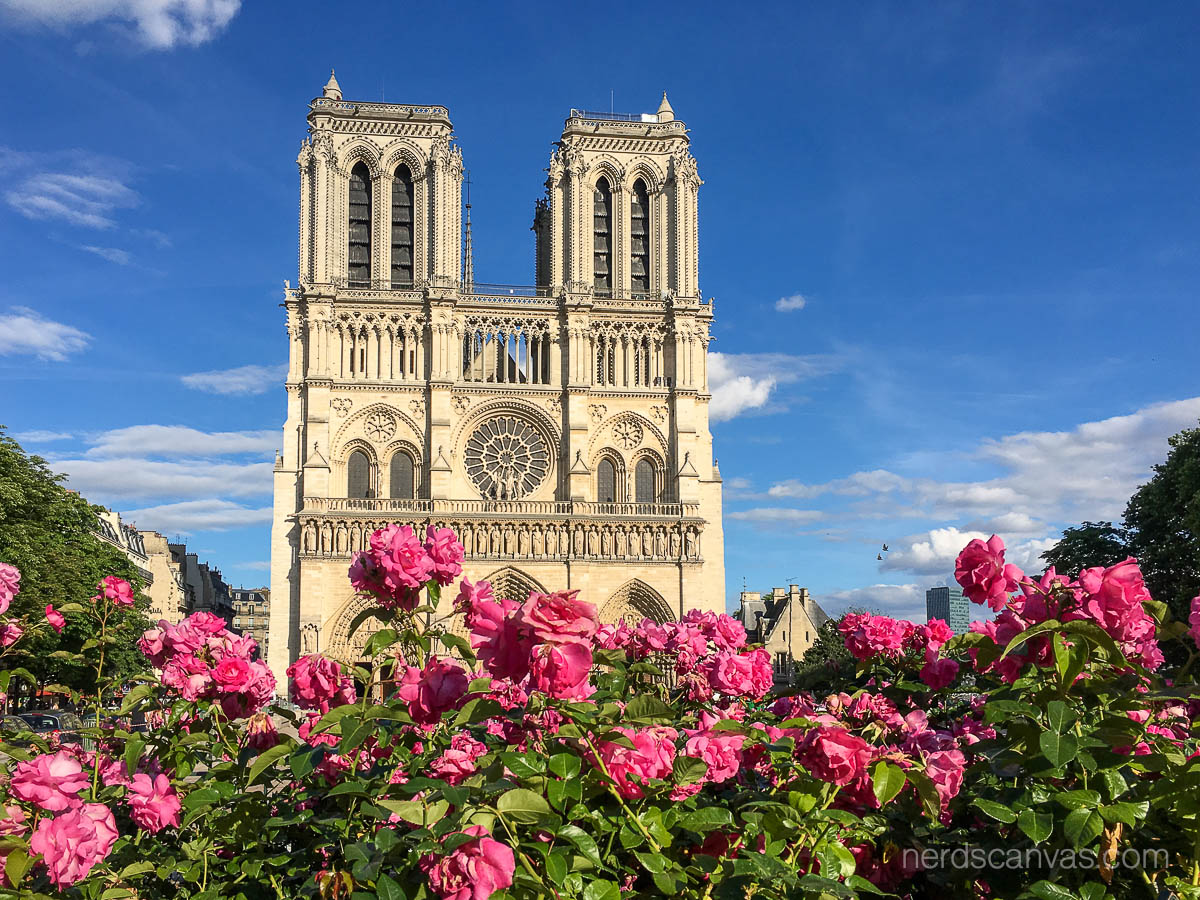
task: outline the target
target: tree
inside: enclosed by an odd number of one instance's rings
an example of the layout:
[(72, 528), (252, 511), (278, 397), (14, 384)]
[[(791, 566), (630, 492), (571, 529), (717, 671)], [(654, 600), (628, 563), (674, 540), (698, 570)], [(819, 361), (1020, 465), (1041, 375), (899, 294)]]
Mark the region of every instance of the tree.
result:
[[(0, 560), (22, 570), (21, 589), (9, 613), (15, 616), (40, 621), (48, 603), (60, 608), (69, 603), (89, 603), (101, 578), (111, 574), (128, 580), (138, 592), (143, 584), (136, 568), (124, 554), (97, 537), (99, 508), (61, 485), (65, 476), (54, 474), (42, 457), (27, 455), (0, 425)], [(61, 636), (46, 628), (24, 641), (5, 660), (6, 665), (28, 669), (40, 685), (57, 684), (89, 692), (95, 689), (94, 666), (99, 647), (87, 644), (97, 638), (86, 617), (68, 612)], [(145, 667), (135, 641), (149, 625), (144, 612), (149, 602), (139, 593), (136, 608), (118, 610), (111, 619), (105, 666), (106, 674), (130, 676)], [(82, 661), (68, 659), (71, 654), (83, 653)]]
[(1170, 450), (1166, 461), (1154, 467), (1154, 476), (1133, 494), (1125, 511), (1125, 524), (1130, 533), (1130, 551), (1138, 560), (1153, 598), (1168, 604), (1174, 618), (1187, 622), (1191, 599), (1200, 594), (1200, 427), (1181, 431), (1169, 439)]
[(840, 619), (828, 619), (818, 630), (815, 640), (798, 663), (795, 678), (795, 686), (818, 693), (838, 691), (854, 683), (856, 662), (845, 646), (845, 641), (838, 628), (845, 614)]
[(1106, 521), (1094, 522), (1086, 521), (1079, 526), (1067, 528), (1059, 542), (1042, 554), (1041, 559), (1049, 566), (1053, 566), (1060, 575), (1074, 577), (1085, 567), (1114, 565), (1131, 555), (1128, 529)]

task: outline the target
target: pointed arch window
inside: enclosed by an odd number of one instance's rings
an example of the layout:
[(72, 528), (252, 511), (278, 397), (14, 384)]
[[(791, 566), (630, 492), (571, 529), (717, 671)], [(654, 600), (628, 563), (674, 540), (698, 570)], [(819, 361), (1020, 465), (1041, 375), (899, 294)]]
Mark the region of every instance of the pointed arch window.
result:
[(365, 499), (371, 497), (370, 482), (370, 461), (365, 453), (360, 450), (356, 450), (351, 453), (347, 463), (347, 497), (353, 499)]
[(413, 499), (415, 495), (414, 490), (414, 465), (412, 457), (406, 452), (402, 450), (397, 452), (392, 456), (390, 464), (390, 497), (396, 499)]
[(656, 503), (655, 476), (655, 471), (653, 463), (648, 458), (642, 458), (635, 467), (635, 494), (637, 503)]
[(634, 182), (631, 200), (631, 290), (635, 293), (647, 293), (650, 289), (650, 272), (649, 195), (644, 180), (639, 178)]
[(616, 503), (616, 470), (612, 461), (607, 458), (602, 458), (597, 467), (597, 501), (601, 503)]
[(393, 288), (407, 288), (413, 285), (414, 257), (414, 188), (412, 175), (407, 165), (401, 164), (395, 171), (392, 183), (391, 233), (391, 282)]
[(370, 173), (365, 163), (359, 162), (352, 168), (349, 181), (348, 276), (349, 284), (357, 286), (369, 286), (371, 275), (371, 182)]
[(611, 295), (612, 289), (612, 192), (607, 178), (603, 177), (598, 181), (594, 194), (594, 287), (597, 294), (604, 295)]

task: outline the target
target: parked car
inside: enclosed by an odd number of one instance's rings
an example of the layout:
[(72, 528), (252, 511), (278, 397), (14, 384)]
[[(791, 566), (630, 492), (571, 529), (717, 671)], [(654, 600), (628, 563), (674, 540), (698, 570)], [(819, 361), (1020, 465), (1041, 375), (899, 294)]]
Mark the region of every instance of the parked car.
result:
[(21, 733), (27, 733), (32, 730), (29, 724), (17, 715), (11, 714), (0, 715), (0, 737), (16, 746), (28, 746), (28, 741), (14, 740), (15, 736)]
[(79, 743), (81, 739), (78, 731), (84, 727), (83, 721), (74, 713), (55, 710), (25, 712), (19, 716), (27, 725), (29, 730), (40, 736), (48, 736), (57, 735), (61, 741), (71, 743)]

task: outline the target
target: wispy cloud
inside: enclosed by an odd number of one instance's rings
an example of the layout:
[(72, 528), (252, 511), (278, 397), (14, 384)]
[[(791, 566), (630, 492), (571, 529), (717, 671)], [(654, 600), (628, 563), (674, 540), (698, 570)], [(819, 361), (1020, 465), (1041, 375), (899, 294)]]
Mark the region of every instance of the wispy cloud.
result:
[(136, 206), (140, 201), (139, 195), (118, 177), (102, 174), (79, 174), (60, 172), (37, 172), (26, 177), (5, 193), (5, 199), (10, 206), (28, 218), (36, 220), (58, 219), (78, 226), (101, 229), (111, 229), (116, 223), (112, 215), (116, 210)]
[(117, 457), (134, 455), (173, 458), (229, 456), (247, 453), (263, 455), (269, 454), (279, 445), (280, 435), (276, 430), (265, 430), (229, 432), (206, 432), (185, 426), (167, 426), (154, 424), (127, 427), (104, 432), (91, 439), (92, 446), (87, 451), (88, 457)]
[(827, 375), (839, 370), (843, 364), (841, 357), (829, 354), (795, 355), (777, 353), (735, 354), (713, 352), (708, 355), (709, 384), (712, 395), (709, 410), (710, 420), (725, 421), (750, 412), (763, 410), (778, 386)]
[(0, 355), (28, 354), (44, 360), (63, 361), (71, 354), (83, 350), (91, 339), (90, 335), (75, 327), (44, 318), (37, 311), (24, 307), (14, 307), (8, 314), (0, 314)]
[(287, 373), (286, 363), (273, 366), (249, 365), (223, 370), (218, 370), (191, 374), (182, 376), (181, 380), (188, 387), (206, 392), (224, 395), (257, 395), (281, 384)]
[(231, 569), (238, 570), (263, 571), (269, 571), (271, 564), (269, 560), (259, 560), (234, 564)]
[(172, 534), (189, 535), (201, 532), (223, 531), (266, 524), (271, 521), (273, 512), (272, 507), (251, 508), (218, 498), (178, 502), (130, 510), (122, 512), (122, 519), (135, 524), (138, 528)]
[(854, 589), (830, 591), (813, 597), (827, 613), (836, 618), (849, 610), (867, 610), (913, 621), (920, 622), (925, 619), (925, 591), (928, 585), (910, 583), (906, 584), (877, 584)]
[(63, 432), (57, 432), (46, 430), (35, 430), (24, 432), (16, 433), (11, 436), (16, 440), (24, 444), (31, 444), (46, 443), (71, 439), (74, 434)]
[(128, 265), (131, 260), (130, 252), (117, 248), (104, 247), (93, 245), (81, 245), (81, 249), (99, 256), (104, 259), (119, 265)]
[(66, 2), (48, 2), (44, 0), (0, 0), (0, 10), (11, 20), (27, 26), (40, 26), (62, 31), (109, 22), (122, 30), (131, 27), (131, 36), (144, 47), (157, 50), (169, 49), (181, 44), (197, 46), (211, 40), (227, 26), (239, 9), (241, 0), (70, 0)]
[(745, 521), (767, 526), (790, 525), (803, 525), (810, 524), (825, 517), (826, 513), (819, 510), (809, 510), (774, 507), (768, 507), (735, 511), (727, 513), (726, 517), (734, 520)]
[(804, 309), (807, 303), (806, 298), (800, 294), (795, 294), (787, 297), (781, 297), (775, 304), (775, 309), (780, 312), (785, 312), (796, 311)]

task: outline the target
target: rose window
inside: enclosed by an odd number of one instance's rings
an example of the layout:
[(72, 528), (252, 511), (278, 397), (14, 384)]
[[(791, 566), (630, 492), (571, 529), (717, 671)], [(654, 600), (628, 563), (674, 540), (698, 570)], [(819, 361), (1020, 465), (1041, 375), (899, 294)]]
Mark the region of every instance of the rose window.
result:
[(377, 412), (368, 417), (364, 425), (364, 432), (369, 439), (376, 442), (386, 441), (392, 437), (396, 430), (396, 422), (389, 414), (381, 412)]
[(618, 443), (626, 450), (632, 450), (641, 444), (643, 437), (642, 426), (632, 419), (625, 419), (616, 423), (613, 427), (614, 434)]
[(548, 473), (550, 458), (548, 449), (542, 436), (524, 420), (510, 416), (501, 416), (486, 421), (473, 432), (466, 445), (465, 460), (467, 474), (483, 496), (490, 499), (513, 500), (525, 497), (537, 489)]

